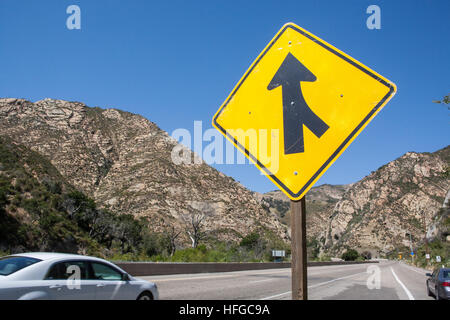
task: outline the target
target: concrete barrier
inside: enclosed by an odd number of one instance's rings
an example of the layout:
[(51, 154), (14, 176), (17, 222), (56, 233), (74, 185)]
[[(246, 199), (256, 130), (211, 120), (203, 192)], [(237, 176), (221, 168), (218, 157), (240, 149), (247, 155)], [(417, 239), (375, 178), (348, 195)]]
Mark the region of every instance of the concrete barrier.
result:
[[(277, 263), (273, 262), (265, 263), (177, 263), (155, 262), (113, 262), (118, 266), (133, 276), (169, 275), (174, 274), (183, 274), (206, 273), (239, 271), (284, 268), (290, 268), (291, 266), (290, 262), (283, 262)], [(308, 262), (309, 267), (319, 266), (336, 265), (358, 264), (371, 263), (378, 263), (378, 261), (366, 261), (348, 262), (344, 261), (340, 262)]]

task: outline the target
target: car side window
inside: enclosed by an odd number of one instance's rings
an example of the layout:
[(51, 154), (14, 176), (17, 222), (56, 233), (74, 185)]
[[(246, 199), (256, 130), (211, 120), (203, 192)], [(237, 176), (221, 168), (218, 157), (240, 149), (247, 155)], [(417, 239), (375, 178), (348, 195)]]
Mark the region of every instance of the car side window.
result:
[(95, 262), (91, 262), (91, 264), (93, 271), (94, 275), (94, 279), (103, 280), (122, 280), (122, 273), (105, 264)]
[(437, 278), (439, 271), (440, 270), (434, 270), (433, 275), (432, 273), (432, 278), (434, 279), (438, 279)]
[(89, 278), (89, 268), (88, 264), (84, 261), (63, 261), (65, 262), (54, 263), (50, 268), (45, 278), (47, 280), (56, 280), (77, 279), (83, 280)]

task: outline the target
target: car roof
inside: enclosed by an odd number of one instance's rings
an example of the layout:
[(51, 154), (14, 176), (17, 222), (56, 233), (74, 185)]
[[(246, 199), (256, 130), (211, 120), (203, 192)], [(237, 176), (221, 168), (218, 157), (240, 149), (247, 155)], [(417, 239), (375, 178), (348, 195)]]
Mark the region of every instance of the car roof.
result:
[(15, 256), (28, 257), (37, 259), (42, 260), (50, 260), (62, 258), (65, 259), (72, 259), (88, 258), (90, 259), (103, 260), (95, 257), (86, 256), (82, 255), (65, 253), (47, 252), (28, 252), (26, 253), (12, 254), (9, 256)]

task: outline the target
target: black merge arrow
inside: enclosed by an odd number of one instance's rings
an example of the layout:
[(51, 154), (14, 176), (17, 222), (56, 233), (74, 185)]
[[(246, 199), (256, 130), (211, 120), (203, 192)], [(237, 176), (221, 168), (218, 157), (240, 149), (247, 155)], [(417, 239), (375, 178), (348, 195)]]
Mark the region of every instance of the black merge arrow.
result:
[(317, 80), (316, 76), (312, 73), (297, 59), (290, 53), (288, 54), (272, 79), (267, 88), (269, 91), (282, 85), (283, 114), (284, 136), (284, 153), (289, 154), (300, 153), (304, 152), (304, 147), (303, 124), (307, 127), (319, 138), (328, 130), (329, 126), (312, 111), (307, 104), (302, 94), (300, 82), (304, 81), (313, 82)]

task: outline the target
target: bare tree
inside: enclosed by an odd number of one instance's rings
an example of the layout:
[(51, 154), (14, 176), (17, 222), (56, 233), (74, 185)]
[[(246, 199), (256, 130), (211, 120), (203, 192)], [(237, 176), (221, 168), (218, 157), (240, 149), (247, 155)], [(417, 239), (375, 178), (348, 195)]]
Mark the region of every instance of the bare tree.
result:
[(168, 226), (166, 229), (166, 233), (168, 241), (168, 247), (170, 256), (173, 256), (176, 250), (176, 241), (179, 236), (180, 236), (181, 232), (181, 231), (176, 229), (175, 226), (171, 225), (173, 226)]
[(162, 218), (160, 218), (158, 223), (163, 232), (162, 243), (161, 243), (167, 251), (170, 256), (173, 256), (176, 250), (177, 246), (177, 240), (181, 234), (182, 232), (180, 229), (175, 226), (175, 222), (170, 220), (168, 221)]
[(74, 216), (78, 211), (81, 207), (81, 204), (79, 204), (76, 208), (75, 200), (71, 198), (67, 198), (69, 199), (64, 200), (62, 204), (62, 207), (67, 211), (69, 218), (73, 218)]
[(206, 217), (207, 216), (200, 212), (191, 212), (188, 217), (185, 217), (186, 231), (192, 243), (192, 248), (196, 248), (201, 240), (205, 239), (207, 234), (204, 229), (205, 225), (204, 225)]

